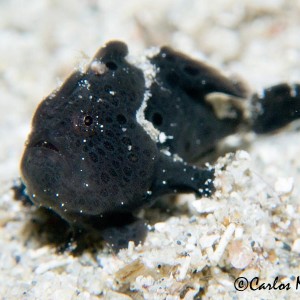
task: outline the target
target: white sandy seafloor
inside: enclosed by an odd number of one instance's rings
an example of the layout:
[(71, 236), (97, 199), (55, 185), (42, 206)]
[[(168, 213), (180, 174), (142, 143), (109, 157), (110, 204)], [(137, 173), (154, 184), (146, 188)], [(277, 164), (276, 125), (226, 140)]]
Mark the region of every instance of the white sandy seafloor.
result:
[[(121, 39), (128, 43), (131, 54), (138, 55), (150, 46), (168, 45), (209, 62), (229, 74), (242, 77), (253, 91), (283, 81), (300, 82), (300, 2), (292, 0), (211, 1), (185, 0), (118, 1), (92, 0), (79, 1), (1, 0), (0, 5), (0, 182), (0, 299), (201, 299), (299, 299), (300, 286), (296, 289), (297, 276), (300, 276), (300, 162), (299, 158), (300, 136), (297, 126), (268, 137), (255, 138), (250, 147), (219, 160), (218, 165), (226, 164), (226, 169), (218, 172), (216, 194), (210, 199), (197, 199), (192, 195), (183, 195), (176, 201), (177, 212), (160, 218), (159, 210), (155, 211), (154, 231), (148, 233), (145, 243), (136, 247), (132, 243), (115, 255), (101, 248), (92, 253), (86, 250), (82, 255), (73, 256), (68, 252), (57, 254), (55, 246), (48, 244), (40, 244), (27, 228), (31, 218), (31, 209), (14, 200), (10, 188), (14, 179), (19, 176), (18, 166), (33, 112), (41, 99), (49, 93), (80, 63), (91, 57), (98, 48), (111, 39)], [(261, 283), (272, 283), (278, 277), (277, 287), (282, 284), (283, 289), (237, 291), (234, 287), (235, 279), (242, 276), (249, 280), (258, 276)]]

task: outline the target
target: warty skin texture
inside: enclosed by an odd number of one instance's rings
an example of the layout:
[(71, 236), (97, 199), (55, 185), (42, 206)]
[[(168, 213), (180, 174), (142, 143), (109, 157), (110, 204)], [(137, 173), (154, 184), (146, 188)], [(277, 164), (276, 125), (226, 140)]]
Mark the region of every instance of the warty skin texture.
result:
[[(151, 79), (151, 85), (146, 87), (144, 71), (126, 60), (128, 49), (124, 43), (116, 41), (109, 43), (98, 51), (85, 72), (75, 71), (59, 89), (50, 94), (38, 107), (33, 118), (32, 127), (21, 162), (21, 176), (31, 200), (34, 204), (51, 209), (72, 225), (78, 227), (97, 226), (117, 223), (121, 219), (131, 220), (132, 214), (154, 203), (159, 196), (172, 193), (192, 192), (202, 196), (210, 196), (214, 189), (214, 169), (210, 167), (200, 168), (192, 164), (207, 153), (214, 150), (220, 140), (229, 135), (235, 133), (241, 128), (259, 133), (265, 133), (280, 128), (298, 117), (299, 97), (299, 85), (290, 86), (282, 84), (266, 89), (262, 97), (248, 94), (241, 84), (222, 75), (217, 70), (166, 47), (161, 48), (159, 52), (148, 59), (156, 73)], [(227, 113), (220, 118), (215, 107), (207, 98), (213, 94), (226, 96)], [(250, 102), (251, 112), (247, 114), (241, 103)]]

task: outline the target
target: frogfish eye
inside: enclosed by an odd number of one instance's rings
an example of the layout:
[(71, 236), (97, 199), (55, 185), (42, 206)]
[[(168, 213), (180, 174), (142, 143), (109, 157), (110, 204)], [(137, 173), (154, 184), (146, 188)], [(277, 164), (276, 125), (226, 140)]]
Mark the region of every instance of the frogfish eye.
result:
[(85, 112), (81, 112), (79, 115), (75, 115), (73, 118), (73, 125), (76, 132), (81, 135), (85, 136), (89, 136), (95, 134), (96, 124), (95, 118), (89, 113)]
[(93, 122), (93, 118), (89, 115), (87, 115), (83, 118), (85, 119), (83, 120), (85, 125), (87, 126), (91, 126)]

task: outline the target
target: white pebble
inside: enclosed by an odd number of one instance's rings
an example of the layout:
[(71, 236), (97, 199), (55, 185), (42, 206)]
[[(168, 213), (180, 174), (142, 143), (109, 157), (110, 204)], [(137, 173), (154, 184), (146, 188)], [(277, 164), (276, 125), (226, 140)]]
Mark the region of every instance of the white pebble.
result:
[(244, 269), (245, 268), (251, 263), (254, 258), (254, 254), (252, 250), (249, 246), (247, 246), (241, 241), (233, 241), (230, 246), (229, 251), (230, 262), (234, 268), (240, 269)]
[(156, 231), (161, 232), (165, 231), (166, 225), (167, 224), (163, 222), (159, 222), (155, 224), (154, 227)]
[(282, 178), (278, 178), (274, 185), (274, 188), (277, 193), (281, 195), (283, 195), (291, 193), (293, 189), (294, 185), (294, 178), (292, 177), (284, 178), (280, 177)]
[(214, 201), (211, 199), (205, 198), (203, 198), (200, 200), (193, 201), (191, 204), (193, 210), (194, 209), (199, 213), (209, 213), (213, 212), (222, 208), (222, 207), (218, 201)]
[(237, 150), (236, 157), (238, 160), (250, 160), (251, 157), (250, 157), (249, 153), (243, 150), (239, 150), (238, 152)]
[(220, 235), (206, 235), (202, 237), (201, 237), (199, 241), (201, 248), (203, 249), (213, 246), (218, 239), (220, 239)]
[(110, 290), (110, 291), (107, 292), (105, 296), (105, 299), (110, 300), (131, 300), (133, 299), (125, 294), (116, 292)]
[(300, 253), (300, 239), (296, 239), (293, 244), (292, 247), (292, 251), (298, 253)]
[(178, 270), (179, 272), (177, 279), (179, 281), (180, 281), (184, 280), (188, 271), (188, 269), (190, 265), (191, 261), (191, 257), (190, 256), (186, 256), (180, 266)]
[(210, 258), (212, 265), (217, 265), (223, 255), (225, 250), (233, 235), (235, 230), (235, 224), (231, 223), (226, 229), (215, 251), (211, 257)]
[(108, 70), (108, 69), (105, 64), (104, 64), (99, 61), (93, 61), (90, 66), (91, 70), (96, 74), (101, 75), (107, 72)]
[(42, 274), (49, 271), (50, 270), (56, 269), (67, 265), (71, 263), (72, 263), (73, 259), (72, 258), (68, 258), (63, 260), (57, 261), (54, 260), (46, 263), (40, 264), (35, 270), (35, 274)]

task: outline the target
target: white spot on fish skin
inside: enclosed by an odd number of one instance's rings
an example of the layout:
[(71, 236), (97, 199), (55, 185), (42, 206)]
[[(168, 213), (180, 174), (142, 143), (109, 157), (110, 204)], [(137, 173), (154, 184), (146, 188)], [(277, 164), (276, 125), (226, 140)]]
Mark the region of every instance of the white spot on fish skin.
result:
[(108, 92), (112, 95), (115, 95), (117, 93), (114, 91), (110, 91)]
[(84, 183), (84, 186), (87, 187), (90, 185), (88, 183)]
[(51, 100), (56, 97), (56, 94), (55, 93), (51, 93), (49, 97), (47, 97)]
[(162, 184), (166, 185), (168, 183), (166, 181), (162, 181)]
[(124, 205), (124, 202), (122, 200), (121, 205)]
[(161, 149), (160, 151), (167, 156), (171, 156), (172, 155), (170, 151), (166, 149)]
[(85, 80), (82, 80), (77, 84), (81, 87), (83, 87), (87, 89), (88, 91), (90, 87), (90, 84), (88, 80), (84, 79)]
[(148, 195), (152, 195), (152, 191), (148, 190), (147, 193)]
[(61, 207), (64, 207), (65, 203), (61, 203)]
[(176, 162), (178, 161), (183, 162), (183, 159), (177, 154), (173, 154), (173, 161)]
[(158, 135), (158, 139), (160, 143), (164, 143), (167, 139), (167, 137), (165, 133), (164, 132), (160, 132), (159, 137)]
[(56, 193), (55, 196), (58, 197), (59, 197), (59, 193)]

